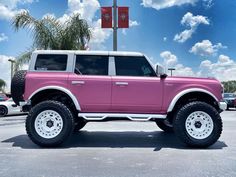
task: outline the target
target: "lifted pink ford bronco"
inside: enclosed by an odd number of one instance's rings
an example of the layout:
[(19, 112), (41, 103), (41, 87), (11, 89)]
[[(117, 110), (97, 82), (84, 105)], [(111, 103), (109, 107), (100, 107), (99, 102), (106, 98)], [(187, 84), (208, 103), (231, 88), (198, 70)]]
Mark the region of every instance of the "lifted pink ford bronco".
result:
[(23, 111), (29, 112), (26, 122), (26, 130), (28, 135), (33, 142), (41, 146), (56, 146), (64, 142), (73, 131), (77, 131), (83, 128), (88, 121), (96, 121), (124, 120), (139, 121), (154, 121), (159, 128), (167, 132), (174, 132), (185, 143), (190, 146), (197, 147), (206, 147), (211, 145), (217, 141), (221, 134), (222, 130), (222, 121), (219, 113), (226, 109), (226, 104), (222, 99), (223, 88), (220, 82), (214, 79), (206, 78), (169, 77), (163, 72), (163, 68), (157, 65), (156, 70), (149, 61), (146, 56), (140, 53), (128, 52), (106, 52), (84, 51), (35, 51), (32, 55), (28, 71), (20, 71), (15, 74), (12, 81), (11, 89), (12, 97), (16, 104), (22, 106)]

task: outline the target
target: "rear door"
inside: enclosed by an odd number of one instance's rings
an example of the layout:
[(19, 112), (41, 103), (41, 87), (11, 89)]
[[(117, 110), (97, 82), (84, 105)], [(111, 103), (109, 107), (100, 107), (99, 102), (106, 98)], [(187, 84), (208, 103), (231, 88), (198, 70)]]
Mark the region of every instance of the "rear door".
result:
[(116, 75), (112, 77), (112, 111), (116, 112), (133, 113), (157, 113), (161, 110), (163, 90), (161, 80), (156, 74), (154, 70), (144, 56), (115, 56), (115, 71)]
[(76, 55), (75, 69), (74, 73), (69, 76), (69, 84), (71, 84), (71, 90), (76, 96), (80, 104), (82, 112), (109, 112), (111, 107), (111, 78), (108, 74), (109, 59), (108, 55)]

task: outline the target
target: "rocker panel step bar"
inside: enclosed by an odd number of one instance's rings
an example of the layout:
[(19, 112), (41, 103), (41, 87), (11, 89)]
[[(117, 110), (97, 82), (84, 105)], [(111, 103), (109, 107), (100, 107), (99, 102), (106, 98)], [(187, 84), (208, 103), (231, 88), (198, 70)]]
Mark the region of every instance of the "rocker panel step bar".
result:
[(160, 114), (132, 114), (108, 113), (79, 113), (78, 116), (84, 118), (85, 120), (92, 121), (101, 121), (106, 119), (109, 120), (109, 118), (126, 118), (133, 121), (148, 121), (154, 119), (165, 119), (166, 117), (166, 115)]

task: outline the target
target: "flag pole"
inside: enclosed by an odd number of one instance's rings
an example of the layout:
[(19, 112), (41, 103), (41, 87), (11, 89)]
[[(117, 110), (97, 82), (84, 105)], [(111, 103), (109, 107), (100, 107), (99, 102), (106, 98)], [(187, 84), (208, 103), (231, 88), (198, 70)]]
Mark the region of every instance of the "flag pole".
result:
[(117, 51), (117, 0), (113, 0), (113, 20), (114, 24), (113, 29), (113, 51)]

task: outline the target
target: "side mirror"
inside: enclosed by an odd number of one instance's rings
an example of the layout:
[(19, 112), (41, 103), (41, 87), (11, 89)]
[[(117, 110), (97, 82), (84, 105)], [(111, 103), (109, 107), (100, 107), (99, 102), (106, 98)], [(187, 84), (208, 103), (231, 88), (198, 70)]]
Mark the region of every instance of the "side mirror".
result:
[(160, 65), (156, 65), (156, 74), (162, 79), (166, 78), (167, 76), (164, 71), (164, 68), (161, 66)]

